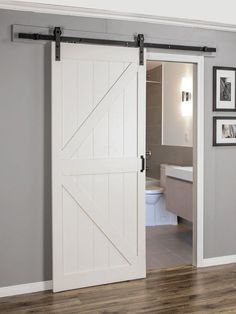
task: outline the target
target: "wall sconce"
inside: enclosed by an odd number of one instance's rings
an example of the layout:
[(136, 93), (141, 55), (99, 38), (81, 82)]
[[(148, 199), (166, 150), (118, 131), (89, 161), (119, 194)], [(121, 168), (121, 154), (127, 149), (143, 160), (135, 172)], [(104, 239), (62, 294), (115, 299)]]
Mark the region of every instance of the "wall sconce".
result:
[(190, 92), (182, 91), (182, 102), (191, 101), (191, 93)]
[(182, 91), (182, 99), (181, 112), (183, 117), (188, 117), (192, 116), (192, 100), (191, 102), (192, 94), (190, 92)]

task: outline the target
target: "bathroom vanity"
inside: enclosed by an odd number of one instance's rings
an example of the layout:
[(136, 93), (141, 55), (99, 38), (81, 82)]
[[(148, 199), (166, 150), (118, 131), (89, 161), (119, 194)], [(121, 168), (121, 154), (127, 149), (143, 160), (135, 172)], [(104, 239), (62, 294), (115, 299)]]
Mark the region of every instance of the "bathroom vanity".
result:
[(180, 217), (192, 222), (193, 200), (193, 167), (170, 166), (171, 165), (166, 167), (166, 187), (165, 191), (166, 205), (166, 209)]

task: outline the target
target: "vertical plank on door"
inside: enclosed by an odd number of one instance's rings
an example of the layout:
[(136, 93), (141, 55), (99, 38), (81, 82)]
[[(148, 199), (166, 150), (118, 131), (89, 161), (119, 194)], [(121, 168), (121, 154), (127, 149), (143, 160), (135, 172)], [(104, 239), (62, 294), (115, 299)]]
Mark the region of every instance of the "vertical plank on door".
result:
[(63, 244), (64, 250), (65, 250), (63, 266), (64, 264), (64, 272), (67, 273), (72, 273), (77, 271), (77, 243), (78, 239), (77, 232), (77, 216), (78, 206), (65, 189), (63, 189)]
[(138, 247), (137, 246), (137, 231), (138, 233), (137, 226), (137, 219), (138, 221), (137, 210), (134, 209), (137, 208), (137, 174), (135, 173), (128, 173), (124, 174), (124, 202), (125, 224), (125, 237), (127, 241), (130, 245), (130, 249), (134, 251), (136, 256)]
[[(109, 112), (109, 157), (113, 158), (123, 157), (123, 135), (124, 137), (123, 130), (123, 123), (124, 114), (123, 110), (124, 96), (124, 92), (122, 92), (116, 101), (116, 103), (112, 107)], [(109, 67), (109, 86), (111, 87), (116, 81), (120, 77), (127, 66), (123, 63), (115, 62), (110, 62)]]
[(86, 119), (90, 113), (93, 107), (93, 62), (84, 60), (83, 62), (82, 60), (78, 62), (78, 72), (77, 76), (78, 76), (76, 89), (77, 91), (78, 96), (77, 103), (77, 113), (78, 127), (82, 126), (81, 125)]
[[(106, 218), (108, 224), (108, 219), (109, 214), (108, 209), (108, 175), (93, 175), (93, 180), (94, 202), (97, 205), (96, 210), (101, 215)], [(98, 268), (107, 267), (109, 263), (109, 242), (105, 235), (101, 231), (95, 224), (94, 229), (94, 265)]]
[[(65, 145), (70, 139), (77, 128), (77, 102), (78, 98), (77, 91), (78, 93), (77, 84), (77, 64), (72, 60), (62, 60), (62, 95), (63, 111), (62, 115), (63, 119), (63, 145)], [(66, 84), (69, 80), (70, 84)]]
[[(91, 221), (81, 208), (80, 209), (78, 213), (78, 271), (84, 272), (85, 271), (93, 270), (94, 268), (94, 231), (94, 227), (92, 222)], [(86, 242), (84, 238), (86, 234)]]
[(108, 122), (109, 124), (108, 118), (108, 114), (107, 112), (94, 129), (93, 134), (94, 141), (93, 146), (94, 144), (93, 151), (93, 157), (96, 158), (108, 158), (108, 152), (109, 154), (108, 145)]
[[(125, 240), (126, 242), (124, 231), (124, 218), (125, 220), (124, 211), (124, 174), (110, 174), (109, 177), (109, 198), (110, 220), (110, 224), (113, 224), (117, 230), (121, 233), (121, 235)], [(125, 259), (118, 253), (117, 248), (115, 248), (111, 243), (110, 250), (110, 263), (112, 266), (117, 265), (125, 265), (126, 263)]]
[(134, 77), (127, 87), (124, 97), (124, 157), (137, 157), (137, 118), (138, 120), (137, 111), (138, 113), (137, 106), (137, 94), (136, 89), (137, 83), (137, 79), (138, 78)]
[(111, 109), (109, 113), (109, 157), (114, 158), (122, 158), (123, 156), (123, 146), (124, 138), (123, 140), (124, 134), (123, 135), (124, 127), (123, 123), (124, 119), (124, 113), (123, 108), (124, 98), (124, 94), (122, 93), (117, 100), (114, 105)]
[(105, 95), (108, 90), (109, 84), (109, 62), (96, 61), (92, 64), (94, 64), (93, 69), (93, 85), (94, 87), (93, 92), (94, 102), (94, 106), (98, 105), (98, 104)]
[[(108, 115), (108, 111), (95, 127), (93, 132), (94, 142), (93, 154), (93, 158), (108, 158), (109, 153), (108, 144), (109, 146), (108, 140), (109, 136), (108, 132), (109, 126)], [(94, 62), (94, 76), (93, 80), (94, 88), (94, 106), (96, 106), (105, 95), (108, 89), (109, 79), (109, 62)], [(101, 214), (108, 220), (108, 177), (105, 175), (93, 175), (93, 194), (94, 203), (98, 205), (96, 210), (101, 210)], [(104, 268), (108, 266), (109, 262), (109, 241), (98, 227), (94, 224), (94, 268)]]

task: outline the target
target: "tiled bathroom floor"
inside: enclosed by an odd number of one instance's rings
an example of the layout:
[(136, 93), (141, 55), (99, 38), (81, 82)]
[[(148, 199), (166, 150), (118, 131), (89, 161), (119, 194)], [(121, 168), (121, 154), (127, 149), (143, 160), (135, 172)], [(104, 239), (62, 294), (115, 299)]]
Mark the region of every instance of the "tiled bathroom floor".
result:
[(184, 224), (180, 224), (176, 226), (170, 225), (164, 226), (146, 227), (146, 242), (147, 270), (154, 269), (169, 268), (178, 266), (183, 265), (188, 265), (192, 264), (192, 228), (189, 226)]

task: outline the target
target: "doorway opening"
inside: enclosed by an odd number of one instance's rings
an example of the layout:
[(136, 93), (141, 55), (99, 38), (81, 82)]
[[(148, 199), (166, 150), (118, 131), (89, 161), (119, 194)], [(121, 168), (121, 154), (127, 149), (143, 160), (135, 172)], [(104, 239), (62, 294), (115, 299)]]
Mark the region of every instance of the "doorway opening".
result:
[(193, 242), (195, 238), (196, 216), (194, 212), (196, 184), (195, 178), (196, 160), (195, 156), (196, 144), (195, 128), (197, 100), (197, 64), (190, 62), (180, 62), (156, 60), (147, 60), (146, 77), (146, 185), (145, 201), (146, 223), (146, 264), (147, 270), (169, 268), (187, 265), (195, 264), (195, 246)]

